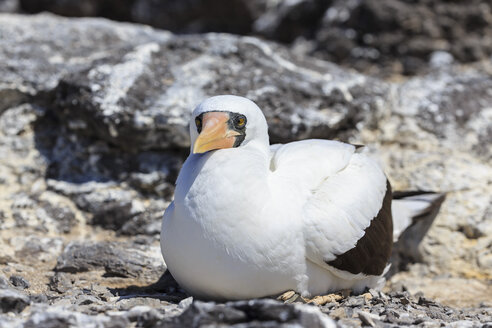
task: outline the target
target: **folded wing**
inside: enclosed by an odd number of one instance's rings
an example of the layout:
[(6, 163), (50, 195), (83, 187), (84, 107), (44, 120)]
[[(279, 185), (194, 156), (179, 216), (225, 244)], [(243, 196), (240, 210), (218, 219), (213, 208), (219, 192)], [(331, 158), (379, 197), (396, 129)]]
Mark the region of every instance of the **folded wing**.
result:
[(311, 193), (304, 206), (304, 235), (307, 259), (337, 274), (346, 274), (381, 275), (385, 268), (391, 252), (392, 242), (391, 188), (383, 172), (377, 163), (362, 152), (355, 151), (355, 146), (332, 141), (310, 140), (274, 147), (274, 153), (272, 157), (272, 168), (279, 171), (283, 170), (302, 179), (305, 188), (311, 188)]

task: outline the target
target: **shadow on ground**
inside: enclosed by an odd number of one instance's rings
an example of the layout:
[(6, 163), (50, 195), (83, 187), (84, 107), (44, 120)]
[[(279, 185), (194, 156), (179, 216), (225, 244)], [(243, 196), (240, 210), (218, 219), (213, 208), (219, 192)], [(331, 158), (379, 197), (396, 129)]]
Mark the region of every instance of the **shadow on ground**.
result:
[(178, 284), (169, 272), (167, 270), (159, 279), (157, 282), (146, 286), (136, 286), (134, 285), (123, 288), (109, 288), (110, 292), (120, 300), (139, 297), (149, 298), (153, 298), (172, 303), (178, 303), (189, 296)]

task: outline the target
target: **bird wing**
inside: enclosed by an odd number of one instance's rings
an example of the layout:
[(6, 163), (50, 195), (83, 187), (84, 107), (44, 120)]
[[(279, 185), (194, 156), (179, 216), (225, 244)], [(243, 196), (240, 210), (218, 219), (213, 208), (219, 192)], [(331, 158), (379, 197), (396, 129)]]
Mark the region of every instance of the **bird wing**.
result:
[(271, 168), (286, 176), (290, 174), (300, 188), (304, 188), (310, 191), (303, 208), (303, 229), (307, 259), (338, 274), (342, 273), (379, 275), (383, 272), (390, 254), (392, 242), (391, 189), (383, 172), (376, 162), (352, 145), (334, 141), (320, 140), (307, 140), (279, 146), (275, 144), (272, 148)]
[(347, 166), (356, 148), (352, 145), (336, 141), (326, 140), (311, 139), (309, 140), (298, 141), (285, 144), (276, 144), (271, 146), (271, 161), (270, 167), (274, 174), (295, 181), (299, 189), (304, 189), (310, 192), (318, 188), (324, 180), (342, 170)]

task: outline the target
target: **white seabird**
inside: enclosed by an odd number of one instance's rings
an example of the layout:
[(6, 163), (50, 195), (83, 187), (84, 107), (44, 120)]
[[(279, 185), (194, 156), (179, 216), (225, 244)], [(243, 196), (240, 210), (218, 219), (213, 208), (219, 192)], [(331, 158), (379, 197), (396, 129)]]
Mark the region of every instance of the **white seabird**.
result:
[[(164, 214), (161, 236), (161, 247), (164, 259), (172, 275), (181, 286), (192, 295), (202, 298), (220, 300), (245, 299), (279, 294), (292, 289), (305, 297), (324, 294), (342, 289), (350, 289), (359, 292), (368, 287), (376, 287), (381, 284), (393, 244), (392, 197), (391, 187), (384, 173), (377, 163), (352, 145), (330, 140), (308, 140), (270, 146), (266, 119), (258, 106), (248, 99), (235, 96), (216, 96), (203, 101), (192, 113), (190, 128), (191, 153), (185, 162), (177, 180), (174, 199)], [(429, 207), (429, 203), (416, 201), (401, 211), (407, 219)], [(393, 207), (406, 207), (394, 201)]]

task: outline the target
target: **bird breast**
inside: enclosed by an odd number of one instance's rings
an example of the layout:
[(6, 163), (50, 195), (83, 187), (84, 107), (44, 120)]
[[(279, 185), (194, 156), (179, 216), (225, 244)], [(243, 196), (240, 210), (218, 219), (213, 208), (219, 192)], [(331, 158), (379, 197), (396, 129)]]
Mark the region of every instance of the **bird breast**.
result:
[(169, 268), (180, 284), (195, 294), (208, 295), (214, 291), (233, 297), (224, 290), (249, 282), (253, 285), (261, 278), (269, 283), (254, 293), (270, 292), (295, 287), (294, 277), (296, 272), (303, 272), (305, 263), (302, 231), (301, 208), (294, 209), (272, 197), (270, 191), (268, 177), (253, 157), (232, 156), (243, 160), (226, 160), (221, 156), (197, 157), (191, 156), (183, 166), (176, 190), (172, 216), (164, 219), (162, 241), (165, 260)]

